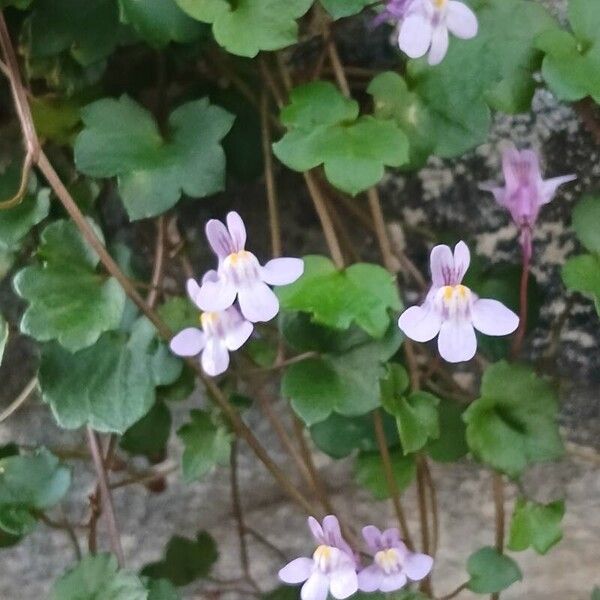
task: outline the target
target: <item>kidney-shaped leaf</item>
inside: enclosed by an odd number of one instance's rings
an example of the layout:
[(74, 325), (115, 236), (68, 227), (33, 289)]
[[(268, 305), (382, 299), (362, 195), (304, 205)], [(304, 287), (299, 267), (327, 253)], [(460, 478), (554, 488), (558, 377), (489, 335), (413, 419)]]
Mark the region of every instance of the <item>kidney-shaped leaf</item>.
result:
[(468, 589), (476, 593), (482, 594), (499, 592), (507, 588), (514, 583), (522, 579), (522, 574), (516, 562), (509, 557), (499, 553), (497, 550), (491, 547), (483, 547), (469, 557), (467, 564), (467, 570), (470, 576), (468, 585)]

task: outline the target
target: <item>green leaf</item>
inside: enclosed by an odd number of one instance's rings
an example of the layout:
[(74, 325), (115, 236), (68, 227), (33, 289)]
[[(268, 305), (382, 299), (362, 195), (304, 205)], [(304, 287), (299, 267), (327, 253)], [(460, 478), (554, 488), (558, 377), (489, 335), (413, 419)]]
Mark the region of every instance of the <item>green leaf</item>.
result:
[(206, 0), (202, 2), (195, 0), (176, 0), (177, 4), (192, 17), (203, 22), (212, 23), (214, 39), (230, 53), (251, 58), (257, 55), (260, 50), (277, 50), (293, 44), (297, 41), (298, 28), (296, 20), (305, 14), (314, 0), (289, 0), (283, 3), (279, 0), (236, 0), (234, 4), (224, 0)]
[(573, 227), (581, 243), (591, 252), (596, 253), (600, 253), (600, 197), (593, 197), (589, 196), (582, 199), (577, 205), (573, 211)]
[(168, 441), (170, 434), (172, 421), (170, 412), (163, 402), (156, 402), (147, 414), (125, 431), (120, 441), (120, 446), (129, 453), (133, 455), (143, 455), (152, 458), (156, 457), (160, 459), (165, 454)]
[(176, 332), (188, 327), (198, 327), (199, 323), (199, 311), (191, 301), (186, 297), (173, 297), (158, 307), (158, 314), (165, 322), (171, 330)]
[(36, 0), (27, 21), (28, 54), (33, 58), (44, 58), (53, 57), (63, 52), (69, 52), (70, 56), (83, 66), (88, 66), (105, 58), (112, 53), (117, 43), (119, 34), (119, 17), (117, 3), (113, 0), (86, 0), (86, 10), (81, 10), (80, 0)]
[(426, 445), (426, 451), (432, 459), (438, 462), (453, 462), (458, 460), (467, 454), (469, 449), (466, 440), (466, 426), (463, 419), (464, 406), (463, 408), (456, 403), (442, 399), (438, 407), (439, 423), (440, 435), (438, 439), (432, 440)]
[(186, 43), (194, 41), (202, 35), (203, 27), (179, 8), (174, 0), (118, 0), (121, 11), (121, 21), (130, 24), (141, 37), (150, 44), (156, 47), (161, 48), (172, 42)]
[[(372, 414), (363, 415), (358, 417), (346, 417), (333, 412), (327, 419), (310, 427), (310, 434), (316, 446), (331, 457), (338, 459), (346, 457), (356, 450), (367, 451), (376, 451), (378, 447), (374, 427)], [(382, 416), (388, 447), (398, 446), (398, 437), (397, 428), (394, 420), (383, 412)]]
[(49, 404), (58, 423), (62, 428), (71, 429), (89, 425), (98, 431), (122, 433), (143, 417), (155, 402), (155, 386), (172, 384), (178, 377), (181, 371), (181, 362), (170, 354), (164, 345), (157, 340), (154, 328), (146, 318), (142, 317), (134, 325), (130, 335), (120, 332), (111, 332), (103, 335), (94, 346), (72, 354), (54, 343), (43, 347), (39, 378), (44, 400)]
[(538, 47), (546, 53), (542, 67), (542, 74), (549, 87), (560, 100), (572, 102), (590, 95), (596, 102), (600, 102), (600, 45), (597, 33), (600, 26), (600, 12), (598, 4), (587, 0), (570, 0), (568, 7), (568, 16), (573, 35), (560, 29), (556, 26), (538, 36), (536, 42)]
[[(42, 189), (35, 194), (35, 184), (31, 181), (27, 193), (20, 204), (10, 209), (0, 211), (0, 250), (7, 251), (16, 248), (21, 240), (25, 237), (32, 227), (39, 223), (49, 215), (49, 189)], [(20, 165), (12, 163), (0, 177), (0, 199), (4, 200), (13, 196), (19, 188), (21, 173)]]
[(96, 101), (85, 108), (81, 114), (86, 128), (78, 135), (75, 145), (75, 164), (80, 171), (93, 177), (118, 177), (119, 190), (130, 219), (134, 220), (159, 215), (175, 205), (183, 192), (192, 197), (203, 197), (224, 189), (225, 157), (220, 142), (232, 126), (233, 116), (218, 106), (210, 105), (207, 98), (184, 104), (171, 113), (168, 122), (168, 141), (162, 137), (155, 121), (148, 111), (125, 95), (118, 100), (107, 98)]
[(210, 572), (212, 567), (217, 560), (218, 554), (215, 542), (207, 532), (199, 532), (194, 540), (175, 535), (169, 542), (166, 549), (165, 558), (161, 561), (147, 565), (142, 571), (142, 574), (157, 579), (167, 579), (177, 587), (187, 585), (197, 579), (206, 577)]
[(181, 597), (177, 590), (171, 582), (165, 579), (151, 579), (146, 582), (146, 586), (148, 591), (148, 596), (147, 600), (181, 600)]
[(595, 302), (597, 312), (600, 316), (600, 256), (590, 254), (586, 254), (569, 258), (562, 268), (562, 278), (566, 287), (574, 291), (580, 292), (592, 297)]
[(373, 337), (379, 338), (383, 336), (390, 323), (389, 309), (399, 311), (402, 305), (393, 278), (388, 271), (377, 265), (362, 263), (355, 264), (339, 272), (328, 258), (314, 255), (304, 257), (304, 274), (293, 284), (278, 288), (277, 292), (283, 309), (310, 313), (315, 322), (337, 329), (348, 329), (354, 322)]
[(600, 600), (600, 587), (595, 587), (593, 591), (592, 592), (591, 600)]
[(49, 95), (31, 97), (30, 104), (36, 130), (41, 138), (52, 140), (62, 145), (71, 145), (78, 130), (81, 119), (80, 112), (81, 105), (72, 98), (47, 94)]
[[(72, 221), (61, 220), (49, 224), (42, 234), (38, 254), (43, 263), (38, 266), (28, 266), (17, 273), (14, 279), (14, 286), (18, 294), (30, 303), (23, 316), (20, 326), (22, 332), (40, 341), (56, 340), (67, 349), (74, 351), (90, 346), (95, 343), (103, 332), (119, 327), (125, 303), (125, 293), (116, 279), (96, 273), (99, 258), (83, 238)], [(102, 233), (96, 229), (100, 238)]]
[(358, 13), (365, 7), (373, 3), (372, 0), (320, 0), (323, 6), (332, 17), (335, 20), (343, 17), (347, 17)]
[[(383, 500), (389, 498), (390, 496), (384, 469), (380, 454), (376, 452), (361, 453), (357, 456), (355, 464), (355, 478), (358, 484), (369, 490), (377, 500)], [(402, 491), (409, 487), (415, 476), (416, 470), (416, 466), (412, 456), (404, 456), (399, 449), (390, 453), (393, 470), (398, 487)]]
[(177, 433), (184, 443), (184, 451), (182, 459), (182, 468), (185, 481), (189, 482), (201, 478), (217, 465), (227, 464), (230, 457), (231, 435), (223, 426), (215, 424), (208, 413), (200, 410), (191, 410), (190, 415), (191, 421), (180, 428)]
[(440, 432), (440, 427), (437, 406), (441, 400), (428, 392), (418, 391), (412, 393), (408, 396), (397, 397), (394, 401), (384, 404), (385, 409), (395, 417), (403, 449), (405, 454), (416, 452), (425, 446), (430, 439), (438, 439)]
[(45, 510), (52, 507), (60, 501), (66, 493), (70, 485), (71, 475), (70, 469), (60, 464), (58, 459), (44, 448), (34, 454), (22, 456), (18, 455), (10, 456), (0, 459), (0, 527), (9, 533), (15, 535), (22, 535), (31, 529), (35, 521), (31, 512), (37, 510)]
[(384, 166), (398, 167), (408, 161), (408, 142), (406, 136), (394, 122), (376, 119), (369, 115), (358, 117), (358, 104), (342, 95), (332, 83), (317, 81), (297, 87), (291, 92), (289, 105), (281, 111), (281, 120), (288, 130), (282, 139), (273, 145), (274, 154), (287, 166), (297, 171), (306, 171), (323, 164), (327, 178), (334, 186), (353, 195), (365, 190), (379, 182), (384, 174)]
[(138, 576), (128, 570), (119, 570), (116, 558), (110, 554), (87, 555), (69, 570), (54, 584), (51, 594), (51, 600), (148, 600), (148, 591)]
[(513, 478), (520, 476), (528, 464), (560, 458), (564, 451), (557, 424), (558, 403), (555, 391), (548, 382), (538, 377), (527, 367), (502, 361), (487, 367), (482, 380), (481, 397), (471, 404), (464, 415), (467, 426), (467, 441), (473, 456)]
[(531, 547), (539, 554), (544, 555), (556, 544), (561, 540), (563, 535), (560, 525), (565, 512), (565, 503), (561, 500), (545, 505), (519, 498), (516, 503), (511, 522), (508, 549), (515, 551), (521, 551)]
[(379, 380), (383, 373), (382, 363), (389, 359), (399, 348), (402, 338), (396, 325), (393, 322), (382, 340), (364, 340), (342, 352), (326, 354), (291, 365), (286, 369), (282, 381), (282, 395), (291, 399), (292, 407), (301, 419), (309, 426), (324, 420), (333, 412), (348, 416), (363, 415), (380, 405)]
[(8, 324), (2, 315), (0, 313), (0, 365), (2, 362), (4, 353), (9, 334), (9, 329)]
[(468, 585), (468, 589), (476, 593), (482, 594), (499, 592), (507, 588), (514, 583), (522, 579), (522, 574), (517, 564), (509, 557), (501, 554), (495, 549), (491, 547), (483, 547), (469, 557), (467, 564), (467, 570), (470, 576)]

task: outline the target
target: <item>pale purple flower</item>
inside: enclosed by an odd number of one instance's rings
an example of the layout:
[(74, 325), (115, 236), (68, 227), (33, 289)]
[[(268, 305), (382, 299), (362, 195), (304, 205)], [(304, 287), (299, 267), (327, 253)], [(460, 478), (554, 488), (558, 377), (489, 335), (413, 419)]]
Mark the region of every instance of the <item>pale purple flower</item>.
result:
[(301, 591), (301, 600), (326, 600), (329, 592), (335, 599), (341, 600), (348, 597), (358, 591), (357, 562), (351, 548), (342, 536), (338, 520), (334, 515), (329, 515), (324, 518), (322, 527), (314, 517), (308, 517), (309, 527), (318, 545), (311, 558), (303, 557), (294, 559), (279, 571), (279, 578), (284, 582), (290, 584), (298, 584), (304, 582)]
[(372, 20), (371, 27), (375, 28), (387, 21), (392, 21), (399, 22), (404, 16), (413, 0), (388, 0), (385, 5), (384, 9)]
[(449, 32), (462, 39), (469, 39), (476, 36), (478, 29), (478, 23), (477, 18), (473, 11), (463, 3), (455, 0), (413, 0), (400, 27), (398, 41), (400, 49), (412, 58), (419, 58), (429, 52), (428, 61), (430, 65), (437, 65), (442, 61), (448, 49), (449, 41)]
[(230, 212), (227, 216), (227, 227), (220, 221), (213, 219), (206, 224), (206, 235), (210, 245), (218, 258), (218, 271), (210, 271), (204, 279), (200, 287), (194, 279), (187, 280), (187, 289), (190, 296), (199, 308), (206, 311), (221, 311), (232, 305), (237, 297), (241, 311), (245, 318), (252, 322), (268, 321), (275, 317), (279, 309), (279, 301), (268, 285), (286, 285), (295, 281), (302, 275), (304, 267), (302, 259), (293, 258), (276, 258), (261, 266), (255, 255), (245, 249), (246, 231), (244, 224), (238, 213)]
[(432, 285), (422, 306), (414, 306), (407, 309), (400, 317), (398, 323), (401, 330), (411, 339), (418, 342), (426, 342), (438, 335), (438, 348), (441, 356), (448, 362), (459, 362), (469, 360), (475, 355), (477, 344), (474, 328), (486, 335), (501, 336), (510, 334), (518, 328), (519, 319), (517, 315), (497, 300), (489, 299), (481, 299), (467, 287), (461, 283), (470, 263), (470, 252), (465, 243), (461, 241), (454, 247), (454, 255), (447, 245), (437, 245), (431, 250), (430, 261)]
[(239, 349), (248, 339), (253, 332), (253, 324), (244, 319), (236, 307), (232, 306), (223, 311), (209, 312), (202, 313), (200, 317), (202, 329), (191, 327), (183, 330), (173, 337), (170, 343), (171, 350), (177, 355), (187, 357), (201, 354), (201, 364), (204, 371), (211, 376), (216, 376), (226, 371), (229, 365), (229, 352)]
[(375, 526), (370, 525), (362, 529), (363, 537), (374, 559), (373, 563), (360, 571), (358, 575), (359, 589), (364, 592), (392, 592), (400, 589), (409, 581), (420, 581), (430, 573), (433, 563), (433, 558), (425, 554), (411, 552), (401, 540), (399, 531), (395, 528), (389, 529), (382, 532)]
[(509, 211), (521, 234), (521, 243), (527, 258), (531, 257), (531, 245), (532, 231), (542, 206), (550, 202), (553, 198), (559, 186), (576, 179), (576, 175), (571, 174), (544, 180), (541, 173), (539, 157), (535, 151), (531, 150), (518, 151), (514, 146), (510, 146), (502, 152), (502, 166), (505, 182), (504, 187), (486, 184), (479, 186), (482, 190), (491, 192), (498, 203)]

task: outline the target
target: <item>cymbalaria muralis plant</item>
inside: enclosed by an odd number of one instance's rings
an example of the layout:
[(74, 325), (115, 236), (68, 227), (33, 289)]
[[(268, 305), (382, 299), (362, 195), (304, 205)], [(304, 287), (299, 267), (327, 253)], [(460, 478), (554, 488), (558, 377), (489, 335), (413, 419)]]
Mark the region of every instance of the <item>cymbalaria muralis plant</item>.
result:
[[(531, 341), (541, 302), (535, 275), (544, 267), (537, 228), (550, 217), (546, 203), (561, 204), (586, 180), (563, 165), (544, 167), (545, 147), (523, 147), (518, 136), (487, 138), (494, 115), (529, 113), (535, 93), (550, 94), (576, 111), (600, 144), (600, 1), (568, 0), (567, 19), (560, 22), (535, 0), (0, 0), (0, 35), (3, 115), (0, 178), (0, 374), (22, 385), (0, 416), (4, 428), (36, 393), (49, 419), (80, 445), (54, 446), (16, 435), (0, 448), (0, 552), (9, 552), (36, 528), (62, 530), (74, 549), (50, 587), (53, 600), (171, 600), (194, 598), (451, 600), (465, 592), (496, 597), (523, 578), (517, 553), (531, 547), (542, 556), (561, 540), (564, 498), (541, 499), (521, 481), (530, 466), (559, 459), (565, 453), (558, 426), (556, 343), (565, 319), (548, 325), (554, 353), (532, 362)], [(176, 484), (191, 485), (215, 472), (229, 472), (231, 498), (205, 496), (239, 537), (239, 566), (207, 530), (172, 536), (165, 550), (122, 543), (124, 523), (117, 510), (134, 485), (148, 497)], [(498, 168), (485, 183), (472, 174), (469, 209), (455, 205), (469, 227), (455, 232), (434, 221), (424, 203), (425, 226), (414, 226), (402, 211), (407, 192), (388, 191), (386, 177), (411, 178), (427, 164), (470, 156), (487, 141)], [(447, 464), (467, 460), (490, 472), (489, 498), (495, 509), (483, 545), (472, 539), (471, 555), (458, 556), (452, 540), (446, 540), (436, 486)], [(565, 295), (584, 294), (600, 312), (600, 200), (590, 188), (574, 208), (572, 223), (582, 248), (561, 267)], [(262, 463), (274, 486), (264, 496), (286, 498), (285, 535), (253, 524), (245, 505), (248, 481), (236, 477), (239, 452)], [(494, 201), (511, 215), (507, 254), (490, 264), (477, 254), (479, 227)], [(336, 498), (322, 463), (339, 460), (353, 463), (353, 479)], [(74, 494), (74, 461), (83, 462), (93, 475), (88, 495)], [(457, 568), (455, 587), (439, 576), (439, 564)], [(270, 564), (255, 570), (257, 547)], [(198, 523), (209, 529), (217, 525), (197, 514)], [(364, 45), (379, 45), (365, 59)]]

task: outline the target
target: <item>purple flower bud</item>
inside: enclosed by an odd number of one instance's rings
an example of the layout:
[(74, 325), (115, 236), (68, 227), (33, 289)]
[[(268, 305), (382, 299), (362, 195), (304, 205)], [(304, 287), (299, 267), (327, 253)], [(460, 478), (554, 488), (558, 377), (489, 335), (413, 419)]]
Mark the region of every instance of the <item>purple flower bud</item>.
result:
[(242, 314), (250, 322), (268, 321), (275, 317), (279, 310), (279, 301), (268, 285), (286, 285), (296, 280), (302, 275), (304, 267), (302, 259), (293, 258), (280, 258), (274, 259), (261, 266), (255, 255), (245, 249), (246, 229), (240, 216), (235, 212), (230, 212), (227, 216), (227, 227), (218, 220), (210, 220), (206, 226), (206, 234), (210, 245), (218, 258), (218, 271), (211, 271), (204, 278), (200, 287), (193, 279), (188, 284), (188, 291), (192, 299), (201, 310), (214, 312), (224, 310), (232, 305), (237, 297)]
[(426, 342), (438, 335), (438, 348), (441, 356), (448, 362), (458, 362), (470, 360), (475, 354), (477, 346), (475, 329), (487, 335), (496, 336), (508, 335), (517, 329), (520, 318), (496, 299), (481, 299), (467, 287), (461, 283), (470, 263), (470, 252), (465, 243), (461, 241), (455, 246), (454, 254), (447, 245), (437, 245), (431, 250), (430, 261), (432, 285), (422, 306), (414, 306), (407, 309), (400, 317), (398, 323), (401, 330), (410, 338), (418, 342)]
[(419, 581), (427, 576), (431, 570), (433, 563), (433, 558), (425, 554), (411, 552), (401, 540), (399, 531), (395, 528), (389, 529), (382, 532), (376, 527), (371, 525), (363, 528), (362, 533), (369, 550), (374, 558), (374, 562), (360, 571), (358, 575), (359, 589), (367, 593), (376, 591), (391, 592), (398, 590), (405, 586), (408, 581)]
[(313, 554), (312, 558), (302, 557), (293, 560), (279, 571), (279, 578), (284, 582), (290, 584), (304, 583), (301, 590), (301, 600), (326, 600), (329, 592), (337, 600), (347, 598), (358, 591), (357, 562), (351, 548), (342, 536), (337, 516), (329, 515), (324, 518), (322, 525), (313, 517), (309, 517), (308, 521), (309, 527), (318, 546)]

